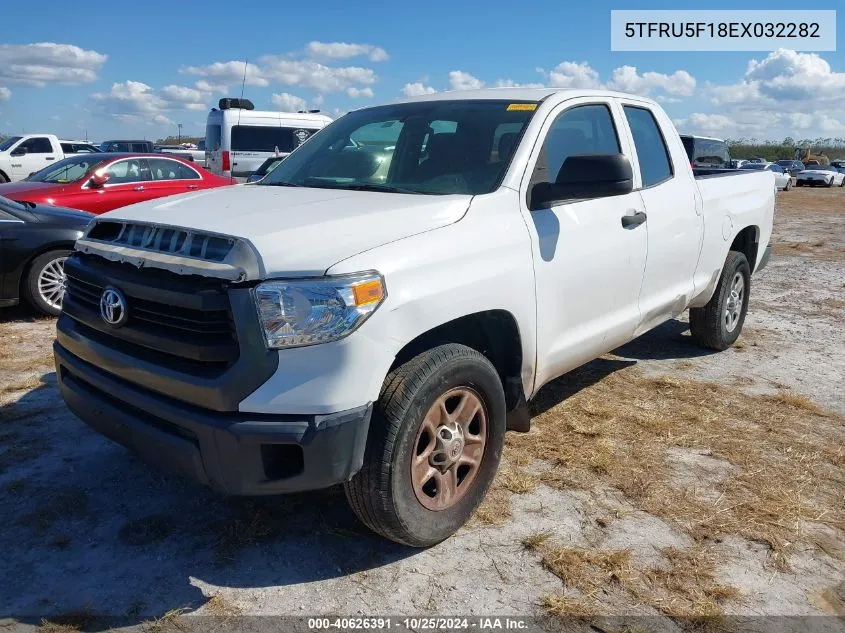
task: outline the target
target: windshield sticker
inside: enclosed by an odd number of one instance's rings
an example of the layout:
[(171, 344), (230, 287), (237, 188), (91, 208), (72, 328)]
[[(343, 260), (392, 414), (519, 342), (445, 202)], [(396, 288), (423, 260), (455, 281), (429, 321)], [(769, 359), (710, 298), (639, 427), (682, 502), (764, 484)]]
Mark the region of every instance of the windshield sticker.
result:
[(512, 103), (507, 106), (506, 111), (532, 111), (536, 110), (538, 104), (534, 103)]

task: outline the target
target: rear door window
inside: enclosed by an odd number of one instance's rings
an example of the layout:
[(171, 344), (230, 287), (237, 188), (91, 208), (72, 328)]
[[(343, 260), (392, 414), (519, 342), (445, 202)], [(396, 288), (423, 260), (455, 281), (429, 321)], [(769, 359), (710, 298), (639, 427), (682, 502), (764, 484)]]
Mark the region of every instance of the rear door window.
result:
[(317, 129), (282, 127), (237, 125), (232, 127), (231, 134), (231, 151), (275, 152), (288, 153), (292, 151), (310, 137)]
[(208, 124), (206, 128), (205, 148), (209, 151), (215, 151), (219, 150), (221, 143), (222, 129), (219, 124)]
[(166, 159), (150, 158), (148, 162), (152, 174), (152, 178), (157, 181), (178, 180), (194, 180), (200, 178), (199, 174), (179, 161)]
[(623, 106), (624, 111), (631, 130), (638, 156), (643, 188), (651, 187), (671, 178), (674, 174), (668, 150), (658, 125), (652, 113), (648, 109), (631, 106)]

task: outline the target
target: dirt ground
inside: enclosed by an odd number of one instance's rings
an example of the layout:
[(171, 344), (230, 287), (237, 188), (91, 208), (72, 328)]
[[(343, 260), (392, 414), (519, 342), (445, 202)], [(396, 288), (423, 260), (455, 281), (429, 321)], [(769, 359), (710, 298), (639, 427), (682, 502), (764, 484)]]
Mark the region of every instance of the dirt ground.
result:
[[(842, 630), (845, 613), (845, 285), (845, 189), (798, 189), (778, 194), (774, 258), (753, 281), (748, 319), (737, 345), (719, 354), (692, 345), (685, 320), (673, 321), (547, 386), (533, 403), (534, 427), (530, 434), (508, 436), (503, 469), (485, 503), (468, 526), (446, 542), (419, 552), (370, 536), (348, 510), (341, 490), (259, 500), (225, 499), (189, 483), (158, 474), (69, 415), (57, 394), (50, 352), (55, 322), (20, 308), (0, 313), (0, 549), (0, 629), (104, 630), (118, 623), (148, 631), (183, 630), (204, 614), (226, 619), (239, 615), (524, 615), (544, 630), (560, 630), (574, 614), (598, 630), (679, 630), (702, 624), (687, 618), (707, 615), (720, 628), (773, 628), (762, 616), (840, 616), (777, 622), (786, 630)], [(645, 616), (631, 625), (606, 616)]]

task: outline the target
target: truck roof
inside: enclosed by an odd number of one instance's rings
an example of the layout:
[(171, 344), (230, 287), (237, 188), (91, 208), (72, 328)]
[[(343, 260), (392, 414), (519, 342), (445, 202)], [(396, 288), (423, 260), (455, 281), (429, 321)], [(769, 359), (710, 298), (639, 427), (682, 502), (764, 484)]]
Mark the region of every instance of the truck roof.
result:
[(413, 102), (451, 100), (501, 100), (524, 101), (541, 101), (553, 95), (565, 95), (569, 98), (598, 96), (607, 97), (633, 98), (657, 105), (652, 99), (626, 93), (596, 89), (527, 88), (511, 87), (502, 87), (500, 88), (487, 88), (475, 90), (437, 92), (432, 94), (402, 98), (397, 102)]

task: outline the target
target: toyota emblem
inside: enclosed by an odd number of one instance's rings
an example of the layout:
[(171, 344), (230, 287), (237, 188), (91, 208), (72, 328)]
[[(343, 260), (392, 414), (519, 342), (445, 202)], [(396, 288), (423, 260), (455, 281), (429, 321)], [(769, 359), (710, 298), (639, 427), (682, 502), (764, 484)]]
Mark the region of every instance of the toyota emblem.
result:
[(103, 321), (112, 326), (119, 327), (124, 324), (128, 316), (126, 300), (120, 291), (112, 287), (107, 287), (103, 292), (100, 299), (100, 314)]

